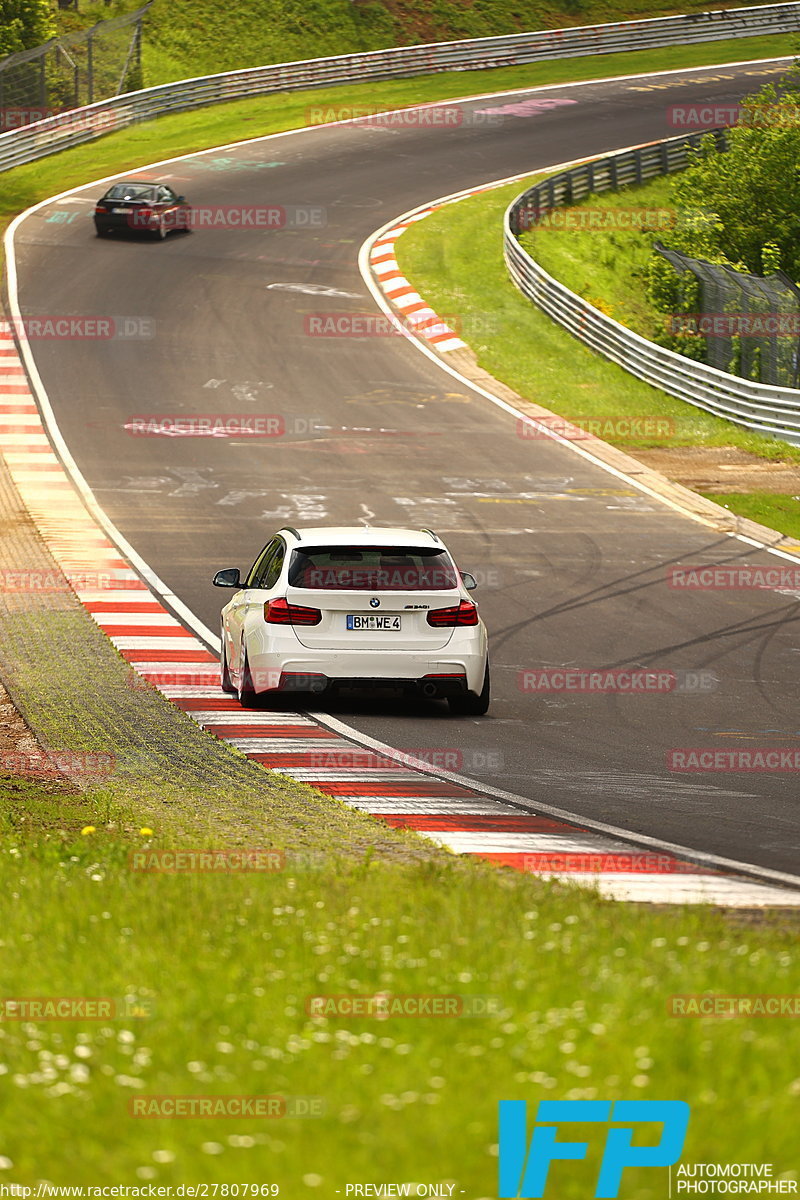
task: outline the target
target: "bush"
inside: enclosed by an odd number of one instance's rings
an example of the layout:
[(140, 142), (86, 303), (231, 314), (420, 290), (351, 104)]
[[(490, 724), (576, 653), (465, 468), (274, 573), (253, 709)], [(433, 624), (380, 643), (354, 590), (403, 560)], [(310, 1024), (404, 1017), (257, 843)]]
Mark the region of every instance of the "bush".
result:
[(48, 0), (0, 0), (0, 58), (39, 45), (55, 35), (55, 25)]

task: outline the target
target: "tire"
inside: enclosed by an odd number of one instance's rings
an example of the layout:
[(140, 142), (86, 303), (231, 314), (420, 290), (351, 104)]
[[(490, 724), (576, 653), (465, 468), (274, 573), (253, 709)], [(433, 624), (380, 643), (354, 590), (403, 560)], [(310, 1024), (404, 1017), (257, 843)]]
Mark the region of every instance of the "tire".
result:
[(449, 708), (452, 715), (467, 716), (481, 716), (486, 714), (490, 703), (490, 678), (489, 665), (487, 661), (482, 689), (480, 693), (467, 692), (466, 694), (448, 699)]
[(222, 691), (229, 694), (237, 694), (237, 689), (234, 685), (231, 678), (228, 666), (224, 643), (224, 634), (223, 638), (220, 657), (220, 671), (221, 675), (220, 682)]
[(101, 238), (107, 235), (109, 231), (96, 225), (95, 227), (96, 235), (97, 237)]
[(243, 647), (243, 663), (240, 684), (236, 690), (240, 705), (244, 708), (254, 708), (258, 706), (258, 697), (253, 687), (252, 679), (246, 653)]

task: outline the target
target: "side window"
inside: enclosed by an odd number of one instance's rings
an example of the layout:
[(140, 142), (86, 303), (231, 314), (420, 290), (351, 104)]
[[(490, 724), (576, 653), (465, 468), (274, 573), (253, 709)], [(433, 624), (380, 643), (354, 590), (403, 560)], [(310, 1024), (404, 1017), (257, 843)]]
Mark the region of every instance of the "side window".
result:
[(280, 541), (278, 548), (270, 558), (267, 564), (263, 583), (260, 585), (265, 588), (271, 588), (275, 586), (280, 575), (284, 562), (286, 550), (284, 543)]
[(158, 193), (158, 200), (162, 202), (170, 202), (175, 199), (174, 193), (167, 187), (160, 187)]
[(245, 581), (245, 587), (263, 587), (264, 585), (261, 581), (266, 575), (272, 558), (278, 548), (282, 548), (283, 542), (276, 536), (267, 545), (256, 560)]

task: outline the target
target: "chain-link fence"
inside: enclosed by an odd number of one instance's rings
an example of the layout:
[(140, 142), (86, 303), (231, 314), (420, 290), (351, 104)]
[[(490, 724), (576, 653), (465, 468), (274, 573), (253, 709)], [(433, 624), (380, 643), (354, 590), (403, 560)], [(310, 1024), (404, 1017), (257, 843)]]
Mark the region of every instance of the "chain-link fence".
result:
[(112, 97), (141, 87), (141, 48), (142, 22), (149, 7), (149, 3), (136, 11), (99, 23), (89, 29), (52, 40), (39, 47), (17, 53), (0, 60), (0, 132), (32, 123), (52, 114)]
[(713, 367), (753, 381), (796, 389), (800, 380), (800, 290), (781, 270), (763, 278), (694, 258), (655, 242), (654, 247), (677, 271), (682, 280), (683, 311), (674, 312), (669, 319), (668, 332), (677, 337), (703, 338), (705, 342), (704, 362)]

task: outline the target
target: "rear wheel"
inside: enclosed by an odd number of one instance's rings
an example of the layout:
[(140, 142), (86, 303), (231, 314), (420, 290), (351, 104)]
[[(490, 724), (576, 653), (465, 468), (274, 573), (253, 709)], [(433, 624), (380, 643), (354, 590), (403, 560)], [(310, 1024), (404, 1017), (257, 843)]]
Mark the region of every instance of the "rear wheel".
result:
[(258, 697), (253, 687), (252, 678), (247, 658), (246, 651), (243, 646), (242, 651), (242, 666), (241, 677), (237, 692), (240, 705), (245, 708), (252, 708), (257, 706), (258, 702)]
[(221, 678), (221, 689), (225, 692), (231, 694), (236, 694), (237, 690), (232, 681), (227, 662), (227, 657), (223, 638), (220, 658)]
[(478, 716), (485, 715), (489, 707), (490, 701), (490, 678), (489, 665), (487, 659), (483, 685), (480, 693), (468, 692), (464, 695), (448, 698), (449, 710), (453, 715), (468, 716)]

